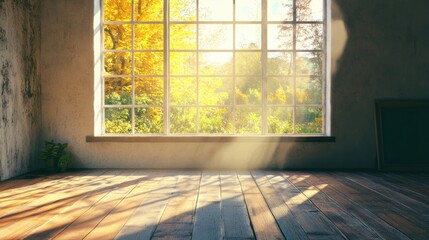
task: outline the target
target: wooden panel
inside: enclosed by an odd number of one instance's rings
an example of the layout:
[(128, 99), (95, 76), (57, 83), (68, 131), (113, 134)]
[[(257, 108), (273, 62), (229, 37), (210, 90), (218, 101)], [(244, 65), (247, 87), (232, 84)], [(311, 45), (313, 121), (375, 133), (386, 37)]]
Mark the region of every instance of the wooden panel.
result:
[(339, 232), (333, 223), (327, 219), (319, 209), (298, 189), (296, 185), (301, 186), (305, 186), (304, 180), (309, 176), (297, 176), (293, 174), (287, 173), (286, 174), (278, 173), (276, 178), (271, 179), (270, 181), (275, 187), (282, 197), (285, 202), (292, 211), (298, 222), (307, 234), (310, 239), (315, 239), (323, 237), (333, 239), (343, 239), (341, 232)]
[(193, 239), (223, 239), (223, 234), (221, 221), (220, 194), (220, 178), (218, 172), (212, 172), (204, 171), (201, 180), (196, 212), (195, 217), (195, 223), (192, 236)]
[(384, 170), (394, 170), (398, 171), (413, 170), (420, 171), (425, 170), (429, 170), (429, 157), (427, 152), (429, 129), (426, 124), (429, 122), (429, 99), (414, 100), (388, 99), (386, 100), (376, 100), (375, 105), (376, 109), (377, 153), (379, 164), (379, 169)]
[(307, 180), (313, 184), (319, 187), (320, 191), (326, 194), (338, 204), (345, 209), (345, 211), (359, 218), (362, 223), (366, 223), (366, 225), (371, 227), (375, 232), (384, 239), (389, 239), (408, 240), (409, 238), (401, 232), (387, 223), (382, 219), (366, 208), (358, 203), (354, 202), (353, 197), (352, 197), (357, 191), (347, 186), (340, 183), (333, 179), (328, 175), (321, 173), (313, 173), (311, 177)]
[(308, 239), (307, 235), (296, 219), (292, 213), (291, 209), (287, 206), (277, 191), (271, 184), (269, 181), (270, 178), (275, 178), (275, 175), (271, 175), (266, 172), (253, 172), (252, 174), (256, 181), (263, 195), (275, 218), (284, 236), (288, 239)]
[[(62, 211), (66, 207), (73, 204), (78, 200), (80, 196), (72, 196), (68, 193), (58, 191), (57, 195), (52, 193), (42, 197), (34, 191), (45, 192), (43, 186), (55, 184), (57, 189), (62, 184), (58, 182), (59, 178), (48, 178), (51, 179), (56, 179), (53, 183), (49, 181), (40, 182), (41, 185), (37, 184), (33, 190), (26, 191), (34, 193), (37, 197), (35, 198), (29, 198), (25, 196), (27, 194), (21, 194), (23, 201), (19, 199), (15, 199), (18, 203), (20, 202), (24, 204), (21, 206), (11, 207), (7, 215), (3, 216), (0, 221), (0, 236), (6, 239), (22, 239), (36, 228), (43, 224), (51, 218)], [(74, 176), (77, 178), (69, 179), (71, 184), (80, 184), (83, 176)], [(84, 174), (83, 172), (77, 175)]]
[(143, 199), (133, 214), (124, 225), (120, 232), (118, 234), (115, 239), (127, 240), (136, 239), (150, 239), (153, 235), (172, 193), (175, 191), (174, 185), (175, 186), (178, 179), (177, 175), (166, 172), (160, 172), (158, 178), (162, 180), (153, 187)]
[[(153, 178), (154, 174), (150, 174), (150, 172), (146, 171), (139, 171), (133, 174), (135, 176), (139, 178), (133, 179), (136, 183), (135, 187), (129, 193), (97, 226), (97, 227), (90, 232), (84, 239), (112, 239), (118, 234), (129, 218), (134, 212), (137, 207), (141, 204), (143, 198), (148, 194), (150, 194), (151, 189), (158, 184), (162, 180)], [(131, 186), (135, 183), (130, 182)], [(122, 189), (125, 191), (127, 189)]]
[(113, 184), (109, 186), (110, 191), (74, 221), (65, 229), (57, 235), (54, 239), (82, 239), (97, 226), (97, 225), (128, 193), (130, 191), (135, 187), (135, 182), (132, 182), (132, 176), (128, 176), (133, 173), (130, 171), (124, 172), (126, 173), (121, 174), (115, 179), (109, 182)]
[(201, 175), (192, 173), (187, 173), (187, 175), (179, 175), (177, 185), (176, 183), (175, 189), (163, 213), (160, 221), (153, 235), (152, 239), (171, 239), (175, 238), (186, 239), (191, 238), (193, 229), (193, 223), (197, 196)]
[(408, 208), (398, 204), (391, 199), (382, 196), (346, 178), (342, 177), (342, 175), (352, 173), (345, 173), (341, 174), (337, 174), (333, 175), (335, 180), (355, 189), (360, 193), (349, 196), (354, 199), (353, 200), (366, 208), (394, 227), (405, 233), (408, 237), (418, 239), (423, 239), (429, 236), (429, 227), (427, 221), (419, 215), (411, 214)]
[(313, 184), (311, 174), (300, 184), (306, 184), (308, 185), (299, 188), (313, 203), (316, 207), (322, 211), (325, 216), (336, 225), (336, 226), (347, 238), (352, 239), (382, 239), (372, 228), (361, 221), (333, 200), (322, 191), (327, 185), (321, 184)]
[(393, 173), (308, 172), (298, 171), (276, 172), (258, 171), (237, 173), (233, 171), (203, 171), (119, 170), (93, 170), (58, 174), (37, 179), (33, 182), (29, 180), (0, 183), (0, 204), (0, 239), (7, 239), (192, 239), (286, 239), (394, 239), (406, 240), (413, 239), (427, 239), (429, 235), (428, 209), (429, 189), (429, 175), (424, 173)]
[(255, 182), (250, 174), (241, 173), (239, 175), (239, 179), (241, 183), (245, 199), (246, 204), (249, 214), (254, 231), (257, 239), (285, 239), (280, 230), (275, 220), (275, 219), (265, 201)]
[(249, 218), (244, 200), (244, 197), (241, 188), (240, 183), (235, 172), (230, 172), (228, 173), (222, 173), (220, 177), (221, 179), (221, 191), (222, 199), (221, 208), (225, 239), (242, 238), (252, 239), (254, 237)]

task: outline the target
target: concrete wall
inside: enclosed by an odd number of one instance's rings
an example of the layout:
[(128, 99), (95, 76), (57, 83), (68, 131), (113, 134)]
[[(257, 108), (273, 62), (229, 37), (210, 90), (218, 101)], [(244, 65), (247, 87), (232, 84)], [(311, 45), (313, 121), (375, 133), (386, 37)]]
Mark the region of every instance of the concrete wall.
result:
[(41, 108), (40, 75), (40, 5), (38, 0), (13, 0), (0, 0), (0, 90), (1, 94), (0, 109), (0, 181), (35, 169), (38, 165), (36, 161), (37, 149), (41, 133)]
[(135, 167), (158, 168), (238, 167), (261, 168), (371, 168), (375, 166), (376, 152), (374, 118), (374, 98), (418, 98), (429, 97), (429, 16), (426, 12), (429, 7), (429, 1), (419, 0), (336, 0), (332, 5), (332, 135), (338, 139), (333, 143), (224, 143), (220, 142), (198, 143), (85, 143), (85, 136), (93, 134), (94, 51), (93, 46), (93, 1), (83, 0), (44, 0), (42, 4), (42, 85), (43, 139), (52, 138), (69, 142), (72, 150), (76, 155), (75, 167)]

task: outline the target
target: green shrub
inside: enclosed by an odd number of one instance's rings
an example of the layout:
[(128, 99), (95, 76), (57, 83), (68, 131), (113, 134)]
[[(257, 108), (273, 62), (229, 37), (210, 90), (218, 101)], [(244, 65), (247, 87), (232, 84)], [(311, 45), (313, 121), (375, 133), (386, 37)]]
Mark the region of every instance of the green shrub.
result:
[(72, 155), (71, 153), (66, 151), (66, 147), (67, 149), (68, 143), (57, 143), (52, 140), (50, 141), (45, 141), (45, 145), (44, 146), (41, 150), (39, 159), (45, 162), (46, 168), (49, 171), (55, 171), (59, 170), (64, 171), (68, 168), (72, 160)]

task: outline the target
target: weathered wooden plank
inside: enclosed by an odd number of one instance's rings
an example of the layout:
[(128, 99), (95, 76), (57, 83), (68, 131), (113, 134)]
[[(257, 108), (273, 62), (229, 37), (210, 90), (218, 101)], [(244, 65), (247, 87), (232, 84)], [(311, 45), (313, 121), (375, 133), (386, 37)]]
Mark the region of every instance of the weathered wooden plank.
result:
[(355, 191), (349, 192), (349, 187), (341, 184), (335, 179), (323, 173), (314, 173), (309, 180), (312, 184), (317, 185), (321, 192), (326, 194), (338, 204), (345, 209), (345, 211), (359, 218), (361, 222), (365, 223), (373, 229), (380, 236), (384, 239), (401, 240), (409, 240), (409, 238), (401, 232), (389, 224), (369, 210), (365, 207), (353, 201), (353, 195)]
[[(63, 177), (70, 181), (73, 181), (73, 177), (65, 175), (67, 173), (63, 173), (57, 176), (56, 175), (47, 177), (39, 181), (33, 182), (31, 180), (27, 182), (26, 181), (27, 185), (17, 186), (14, 187), (2, 192), (0, 195), (0, 217), (7, 215), (13, 214), (15, 210), (19, 211), (22, 206), (25, 206), (33, 201), (50, 193), (55, 192), (60, 189), (60, 182)], [(22, 185), (26, 182), (21, 182)]]
[(163, 212), (168, 201), (168, 196), (164, 193), (162, 194), (153, 194), (148, 198), (144, 199), (143, 201), (133, 214), (128, 220), (115, 238), (115, 239), (126, 240), (142, 240), (151, 239), (152, 236), (158, 224), (160, 218)]
[(336, 226), (347, 238), (352, 239), (383, 239), (378, 234), (378, 233), (359, 219), (352, 215), (345, 209), (339, 205), (328, 196), (321, 190), (326, 186), (322, 184), (313, 184), (312, 180), (312, 175), (307, 175), (308, 177), (300, 183), (307, 186), (299, 187), (299, 188), (315, 205), (316, 207), (320, 209), (327, 218), (333, 222)]
[(429, 236), (429, 229), (427, 219), (415, 214), (403, 206), (367, 188), (342, 176), (343, 173), (339, 174), (332, 174), (335, 180), (355, 189), (360, 193), (356, 194), (351, 194), (350, 197), (352, 197), (354, 201), (361, 205), (366, 207), (369, 210), (391, 225), (407, 235), (408, 237), (416, 239), (423, 239)]
[[(317, 239), (323, 237), (334, 239), (343, 239), (341, 232), (337, 229), (333, 223), (327, 219), (319, 209), (299, 190), (295, 184), (301, 186), (305, 186), (304, 180), (309, 176), (296, 176), (292, 173), (288, 172), (286, 173), (277, 173), (275, 178), (270, 179), (270, 181), (283, 199), (295, 217), (310, 239)], [(292, 181), (288, 181), (290, 177)], [(294, 184), (292, 184), (293, 180)]]
[(382, 174), (383, 178), (388, 179), (393, 184), (400, 186), (401, 189), (407, 189), (416, 193), (420, 194), (426, 198), (429, 198), (429, 185), (425, 184), (422, 182), (409, 177), (407, 177), (401, 174), (395, 173), (384, 173), (385, 174)]
[(134, 213), (135, 209), (139, 206), (148, 193), (150, 194), (150, 190), (162, 180), (158, 179), (151, 179), (152, 175), (146, 171), (139, 171), (133, 174), (139, 178), (132, 180), (137, 182), (136, 187), (108, 214), (84, 239), (113, 239), (120, 231), (130, 216)]
[(254, 231), (255, 235), (257, 239), (285, 239), (280, 230), (277, 224), (275, 219), (265, 201), (264, 198), (259, 190), (250, 173), (239, 173), (239, 179), (242, 186), (242, 190), (244, 195), (245, 201), (251, 221)]
[(160, 221), (153, 235), (152, 239), (168, 239), (179, 238), (184, 239), (191, 238), (193, 230), (193, 221), (194, 219), (196, 202), (201, 176), (200, 174), (187, 173), (187, 175), (180, 174), (175, 190), (166, 207), (163, 213)]
[(378, 184), (384, 188), (407, 197), (411, 199), (411, 201), (416, 201), (421, 203), (427, 206), (429, 205), (429, 187), (426, 186), (418, 188), (415, 184), (405, 184), (384, 174), (372, 173), (371, 174), (365, 173), (359, 173), (359, 177), (360, 176)]
[(198, 201), (198, 203), (195, 218), (195, 222), (192, 237), (194, 239), (223, 239), (223, 233), (221, 221), (221, 214), (220, 201), (208, 201), (202, 202)]
[(151, 189), (143, 200), (136, 209), (131, 217), (129, 218), (115, 238), (116, 239), (126, 240), (141, 239), (151, 239), (155, 231), (163, 213), (172, 195), (176, 191), (174, 186), (175, 186), (178, 180), (178, 176), (167, 172), (161, 171), (159, 177), (154, 179), (162, 179), (159, 183)]
[(192, 239), (223, 239), (223, 233), (221, 217), (220, 178), (218, 172), (214, 172), (204, 171), (202, 174), (199, 192), (198, 194), (197, 209), (196, 208), (194, 227), (192, 235)]
[[(66, 207), (74, 204), (79, 199), (77, 197), (59, 194), (56, 197), (51, 194), (49, 198), (45, 198), (41, 201), (36, 200), (19, 208), (12, 208), (12, 212), (9, 212), (8, 215), (2, 217), (0, 221), (0, 235), (5, 239), (22, 239), (29, 233), (60, 212)], [(80, 182), (78, 177), (75, 182)]]
[(414, 211), (416, 214), (420, 214), (429, 218), (429, 206), (421, 202), (415, 200), (403, 194), (393, 190), (377, 182), (372, 178), (368, 178), (357, 174), (356, 173), (352, 174), (348, 173), (346, 178), (356, 183), (377, 193), (382, 196), (391, 200), (409, 209), (410, 211)]
[(242, 238), (253, 239), (254, 237), (250, 222), (243, 195), (240, 183), (235, 172), (230, 172), (228, 173), (223, 173), (220, 175), (221, 181), (221, 193), (222, 197), (221, 208), (222, 219), (224, 228), (224, 239)]
[(261, 191), (263, 195), (281, 230), (286, 239), (308, 239), (307, 235), (296, 219), (293, 215), (291, 210), (285, 203), (279, 194), (271, 184), (268, 179), (274, 177), (274, 175), (271, 175), (267, 172), (261, 172), (252, 172), (252, 174)]
[(129, 176), (134, 172), (130, 171), (125, 171), (127, 172), (121, 174), (113, 181), (109, 181), (109, 183), (113, 183), (113, 186), (108, 186), (111, 190), (97, 202), (81, 215), (67, 227), (63, 231), (56, 235), (54, 239), (83, 239), (88, 233), (92, 231), (103, 218), (107, 216), (114, 207), (136, 186), (136, 182), (132, 181), (133, 176)]

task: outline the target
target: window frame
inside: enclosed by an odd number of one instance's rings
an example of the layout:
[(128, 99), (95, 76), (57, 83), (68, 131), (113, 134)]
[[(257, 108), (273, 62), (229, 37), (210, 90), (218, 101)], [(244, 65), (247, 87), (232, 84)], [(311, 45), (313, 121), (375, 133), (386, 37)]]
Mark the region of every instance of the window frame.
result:
[[(135, 104), (134, 97), (131, 105), (110, 105), (106, 108), (122, 107), (123, 108), (131, 108), (132, 129), (132, 133), (115, 134), (105, 133), (105, 120), (104, 116), (105, 112), (104, 80), (105, 76), (103, 75), (104, 61), (103, 55), (105, 51), (103, 37), (104, 21), (103, 8), (104, 0), (95, 0), (94, 11), (94, 111), (94, 136), (119, 137), (123, 136), (150, 137), (223, 137), (235, 137), (240, 136), (249, 137), (253, 136), (292, 137), (316, 137), (331, 136), (330, 117), (331, 113), (330, 98), (330, 39), (331, 35), (330, 30), (330, 0), (323, 0), (323, 21), (296, 21), (296, 10), (294, 6), (293, 21), (267, 21), (267, 0), (261, 0), (261, 8), (262, 12), (261, 21), (255, 21), (254, 23), (261, 24), (261, 49), (253, 51), (261, 53), (262, 77), (261, 75), (262, 85), (261, 89), (262, 97), (262, 104), (256, 105), (262, 109), (261, 121), (262, 125), (261, 133), (249, 134), (240, 134), (235, 132), (231, 134), (219, 133), (220, 134), (202, 133), (198, 133), (198, 111), (196, 115), (196, 133), (190, 134), (170, 133), (170, 121), (169, 84), (170, 80), (169, 65), (169, 54), (171, 50), (169, 46), (169, 24), (180, 23), (175, 21), (169, 21), (169, 0), (164, 0), (163, 18), (163, 22), (155, 22), (163, 25), (164, 37), (163, 49), (158, 52), (163, 52), (164, 58), (164, 69), (162, 77), (164, 78), (164, 102), (162, 106), (164, 110), (164, 132), (160, 134), (144, 133), (135, 133), (135, 117), (134, 108), (139, 106)], [(269, 105), (267, 101), (267, 80), (268, 76), (266, 72), (267, 64), (268, 52), (291, 52), (293, 55), (293, 64), (295, 69), (295, 56), (297, 52), (319, 52), (323, 53), (321, 74), (322, 88), (322, 100), (321, 104), (315, 104), (297, 105), (296, 100), (296, 83), (297, 73), (292, 74), (293, 82), (294, 101), (289, 107), (293, 107), (293, 133), (282, 134), (268, 133), (267, 112)], [(309, 24), (315, 23), (323, 25), (323, 45), (321, 50), (296, 50), (296, 24)], [(322, 133), (311, 134), (301, 133), (296, 133), (296, 110), (298, 106), (317, 107), (322, 107)], [(267, 50), (267, 28), (268, 24), (293, 24), (293, 50)], [(234, 56), (232, 63), (233, 68), (235, 68), (235, 53), (242, 51), (245, 52), (252, 52), (248, 50), (237, 50), (235, 47), (236, 24), (251, 24), (254, 22), (246, 21), (235, 21), (235, 5), (233, 4), (233, 21), (198, 21), (198, 4), (197, 7), (197, 19), (195, 23), (198, 29), (198, 24), (231, 24), (233, 27), (233, 50), (219, 50), (219, 52), (232, 52)], [(126, 23), (132, 25), (132, 42), (133, 48), (131, 51), (133, 55), (136, 50), (134, 48), (134, 25), (138, 23), (152, 23), (148, 22), (134, 21), (134, 8), (132, 7), (132, 20)], [(232, 75), (233, 81), (233, 94), (231, 107), (235, 110), (238, 105), (235, 102), (235, 86), (237, 76), (234, 70)], [(136, 75), (132, 72), (132, 94), (134, 95), (135, 89), (134, 78)], [(198, 60), (198, 54), (206, 51), (198, 49), (190, 51), (196, 53)], [(197, 69), (195, 76), (198, 84), (199, 73)], [(134, 57), (132, 57), (132, 69), (135, 67)], [(194, 107), (198, 109), (204, 106), (198, 104)], [(125, 22), (117, 22), (111, 21), (110, 24), (118, 23), (120, 24)], [(208, 50), (208, 52), (216, 52), (216, 50)], [(197, 46), (198, 44), (198, 31), (197, 29)], [(157, 52), (152, 49), (147, 52)], [(293, 0), (295, 6), (297, 0)], [(187, 23), (180, 21), (181, 24)], [(134, 7), (134, 1), (131, 1)], [(232, 119), (234, 125), (235, 120)]]

